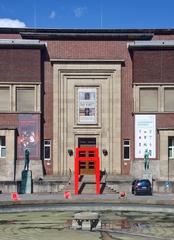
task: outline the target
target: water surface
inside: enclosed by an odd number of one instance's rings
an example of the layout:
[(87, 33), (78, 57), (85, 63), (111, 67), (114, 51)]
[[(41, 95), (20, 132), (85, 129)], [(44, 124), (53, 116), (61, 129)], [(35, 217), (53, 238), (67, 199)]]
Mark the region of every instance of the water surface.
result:
[(75, 212), (58, 212), (34, 212), (14, 213), (0, 214), (0, 239), (3, 240), (11, 239), (18, 240), (64, 240), (68, 239), (73, 240), (110, 240), (114, 239), (119, 240), (135, 240), (170, 239), (174, 239), (174, 214), (157, 213), (135, 212), (122, 212), (118, 211), (116, 212), (104, 211), (106, 212), (100, 212), (102, 223), (102, 229), (95, 231), (90, 231), (74, 230), (71, 226), (74, 215)]

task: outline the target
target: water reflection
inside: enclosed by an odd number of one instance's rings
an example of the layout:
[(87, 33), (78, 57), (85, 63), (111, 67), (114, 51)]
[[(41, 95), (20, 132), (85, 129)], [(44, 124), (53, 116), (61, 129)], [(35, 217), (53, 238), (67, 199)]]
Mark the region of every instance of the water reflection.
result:
[(109, 233), (111, 238), (116, 237), (120, 239), (157, 239), (174, 239), (174, 215), (170, 214), (158, 213), (125, 212), (117, 212), (113, 213), (109, 212), (111, 213), (103, 213), (102, 220), (102, 231), (105, 231)]
[(5, 240), (9, 239), (18, 240), (28, 239), (32, 240), (44, 240), (48, 239), (53, 240), (77, 239), (90, 240), (105, 240), (114, 239), (127, 240), (164, 239), (174, 239), (174, 215), (170, 214), (159, 213), (115, 212), (101, 212), (100, 217), (102, 224), (102, 228), (97, 230), (92, 231), (88, 231), (76, 230), (72, 229), (72, 221), (74, 216), (74, 212), (28, 212), (30, 213), (20, 214), (15, 213), (7, 214), (0, 214), (0, 239)]

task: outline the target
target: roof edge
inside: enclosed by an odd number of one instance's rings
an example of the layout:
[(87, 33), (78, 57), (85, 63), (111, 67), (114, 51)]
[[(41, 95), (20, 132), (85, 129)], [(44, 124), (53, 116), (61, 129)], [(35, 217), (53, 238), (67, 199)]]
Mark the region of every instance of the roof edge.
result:
[(49, 60), (53, 63), (71, 62), (72, 63), (85, 62), (83, 63), (88, 62), (99, 62), (104, 63), (102, 62), (107, 63), (114, 63), (112, 62), (117, 63), (124, 64), (125, 62), (125, 60), (123, 59), (55, 59), (53, 58)]
[(112, 28), (104, 29), (99, 29), (91, 28), (93, 29), (84, 28), (86, 29), (74, 28), (71, 29), (67, 28), (25, 28), (7, 28), (3, 27), (5, 28), (0, 28), (0, 33), (13, 33), (28, 32), (39, 33), (43, 32), (48, 33), (139, 33), (166, 34), (174, 34), (174, 28), (132, 28), (126, 28), (116, 29)]
[(17, 46), (16, 47), (22, 46), (27, 47), (34, 47), (43, 48), (47, 46), (47, 43), (37, 40), (33, 40), (17, 39), (0, 39), (0, 47), (5, 47), (3, 46), (9, 47), (13, 46), (13, 47)]
[(150, 41), (135, 41), (131, 43), (128, 43), (127, 46), (129, 49), (139, 49), (144, 48), (142, 49), (147, 48), (174, 48), (174, 40), (152, 40)]

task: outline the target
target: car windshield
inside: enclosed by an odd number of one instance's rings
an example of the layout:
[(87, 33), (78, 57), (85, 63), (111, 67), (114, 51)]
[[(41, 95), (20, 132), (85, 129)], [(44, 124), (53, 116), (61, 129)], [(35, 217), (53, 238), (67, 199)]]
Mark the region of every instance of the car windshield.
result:
[(149, 186), (150, 184), (150, 182), (146, 180), (142, 180), (138, 182), (138, 185), (145, 186)]

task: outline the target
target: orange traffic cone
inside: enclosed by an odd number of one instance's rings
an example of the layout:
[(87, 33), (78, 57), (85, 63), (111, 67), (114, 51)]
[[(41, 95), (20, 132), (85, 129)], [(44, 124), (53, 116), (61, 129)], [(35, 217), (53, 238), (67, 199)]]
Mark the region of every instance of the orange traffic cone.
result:
[(13, 192), (12, 191), (11, 196), (12, 201), (16, 201), (20, 200), (19, 196), (17, 192)]

